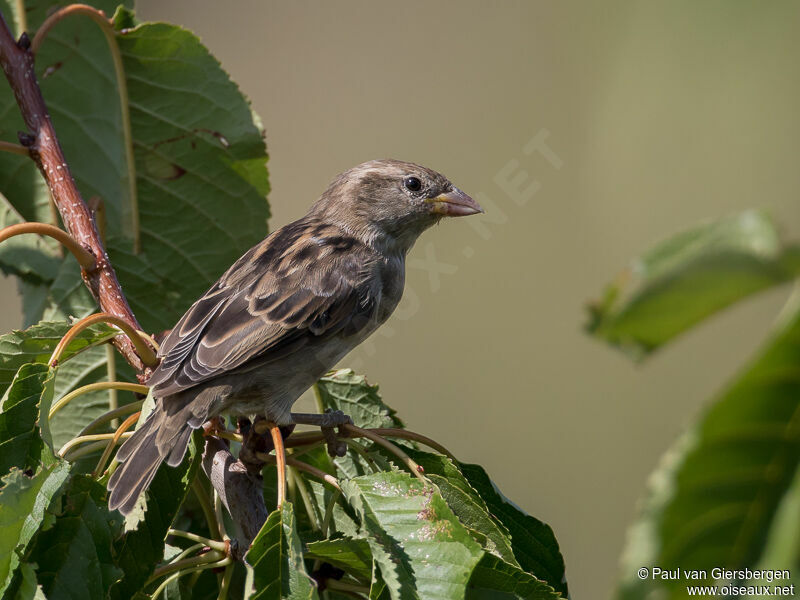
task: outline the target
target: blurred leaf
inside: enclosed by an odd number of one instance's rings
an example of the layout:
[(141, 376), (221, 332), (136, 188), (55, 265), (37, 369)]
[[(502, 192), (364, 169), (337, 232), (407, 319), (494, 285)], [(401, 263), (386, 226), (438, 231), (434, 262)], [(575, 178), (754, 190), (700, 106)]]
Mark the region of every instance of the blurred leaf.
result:
[(800, 273), (800, 247), (783, 245), (770, 219), (762, 213), (755, 211), (746, 212), (686, 231), (658, 244), (639, 258), (607, 288), (602, 299), (590, 306), (590, 321), (587, 328), (592, 334), (638, 357), (646, 355), (698, 322), (724, 308), (757, 292), (793, 279)]
[(548, 585), (516, 567), (505, 562), (496, 556), (485, 554), (474, 570), (464, 600), (556, 600), (566, 597), (559, 594)]
[(57, 461), (41, 469), (31, 477), (15, 469), (2, 478), (2, 488), (0, 488), (0, 593), (4, 592), (10, 584), (12, 575), (20, 563), (20, 555), (26, 552), (29, 543), (45, 521), (45, 512), (60, 491), (69, 474), (69, 465), (63, 461)]
[(446, 456), (415, 450), (404, 445), (402, 449), (424, 468), (426, 476), (438, 486), (442, 496), (461, 522), (485, 550), (498, 556), (511, 565), (519, 567), (513, 552), (509, 532), (503, 525), (492, 518), (484, 501), (473, 487), (469, 483), (454, 463)]
[[(47, 364), (57, 344), (72, 325), (64, 320), (57, 322), (42, 322), (21, 331), (15, 330), (0, 337), (0, 393), (4, 393), (20, 366), (29, 363)], [(88, 348), (108, 341), (121, 333), (118, 329), (102, 324), (96, 324), (82, 331), (67, 347), (62, 355), (61, 364)]]
[[(769, 342), (754, 361), (716, 398), (700, 421), (670, 451), (652, 477), (638, 518), (629, 534), (617, 597), (621, 599), (641, 598), (644, 590), (671, 584), (637, 580), (635, 570), (642, 566), (656, 565), (662, 568), (710, 569), (716, 567), (735, 569), (753, 566), (765, 550), (772, 523), (800, 464), (800, 381), (796, 375), (800, 357), (800, 307), (795, 301)], [(676, 588), (670, 597), (682, 597)]]
[(109, 596), (112, 600), (116, 599), (125, 600), (141, 590), (164, 555), (164, 540), (187, 494), (192, 481), (196, 475), (204, 445), (202, 432), (198, 430), (191, 437), (186, 455), (182, 463), (176, 467), (171, 467), (165, 463), (161, 464), (146, 493), (147, 498), (146, 511), (142, 514), (138, 504), (136, 511), (127, 517), (125, 523), (125, 533), (114, 544), (116, 564), (124, 570), (124, 577), (112, 587)]
[(564, 562), (557, 542), (552, 530), (548, 525), (524, 512), (501, 493), (488, 476), (483, 468), (476, 464), (459, 463), (459, 469), (471, 486), (475, 489), (486, 504), (491, 515), (500, 521), (511, 535), (511, 543), (514, 555), (523, 570), (546, 582), (565, 597), (568, 595)]
[(316, 541), (307, 545), (306, 557), (326, 562), (360, 579), (370, 581), (372, 573), (372, 558), (369, 544), (366, 539), (339, 538)]
[(300, 539), (296, 529), (292, 504), (286, 501), (282, 507), (272, 512), (253, 542), (246, 556), (246, 560), (249, 566), (248, 585), (252, 591), (251, 600), (294, 600), (318, 598), (317, 592), (305, 570)]
[(463, 598), (472, 571), (484, 552), (460, 523), (436, 489), (405, 473), (395, 471), (340, 481), (343, 493), (360, 517), (364, 536), (368, 539), (372, 554), (392, 599), (421, 598), (426, 600)]
[(120, 528), (120, 519), (108, 511), (103, 500), (105, 492), (104, 487), (86, 475), (74, 474), (68, 485), (63, 510), (57, 514), (53, 526), (38, 535), (26, 562), (38, 564), (37, 577), (48, 600), (89, 600), (106, 598), (109, 587), (123, 574), (115, 564), (112, 549), (112, 542)]
[(53, 389), (52, 373), (46, 365), (35, 363), (21, 366), (0, 405), (0, 473), (5, 474), (13, 467), (23, 470), (36, 470), (40, 464), (50, 465), (54, 456), (51, 438), (47, 427), (48, 421), (47, 415), (52, 401)]

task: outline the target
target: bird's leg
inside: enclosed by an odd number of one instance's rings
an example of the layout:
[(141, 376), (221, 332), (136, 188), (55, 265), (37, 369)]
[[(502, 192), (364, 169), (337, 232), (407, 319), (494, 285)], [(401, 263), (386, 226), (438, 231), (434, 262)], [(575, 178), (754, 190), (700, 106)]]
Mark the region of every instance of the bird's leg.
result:
[[(346, 444), (338, 437), (346, 437), (346, 433), (342, 431), (341, 425), (352, 425), (353, 421), (350, 417), (339, 410), (332, 411), (329, 409), (324, 413), (291, 413), (292, 421), (296, 424), (302, 424), (316, 426), (320, 427), (327, 444), (327, 449), (330, 456), (345, 456), (347, 447)], [(338, 435), (335, 430), (338, 426)]]

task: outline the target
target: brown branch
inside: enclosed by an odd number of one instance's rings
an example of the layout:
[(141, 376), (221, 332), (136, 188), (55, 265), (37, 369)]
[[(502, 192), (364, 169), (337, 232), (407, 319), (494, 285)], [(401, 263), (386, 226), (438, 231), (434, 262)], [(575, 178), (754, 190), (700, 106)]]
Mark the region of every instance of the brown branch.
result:
[[(90, 272), (82, 269), (83, 280), (104, 312), (117, 316), (136, 330), (142, 329), (130, 308), (117, 279), (97, 230), (91, 213), (76, 186), (59, 143), (35, 74), (33, 56), (27, 34), (23, 33), (18, 43), (14, 39), (2, 14), (0, 14), (0, 65), (9, 82), (29, 133), (20, 133), (20, 141), (39, 168), (47, 184), (66, 229), (76, 241), (92, 253), (96, 260), (96, 268)], [(149, 375), (130, 338), (119, 336), (114, 339), (115, 345), (130, 364), (141, 373), (140, 379), (145, 380)]]
[(0, 229), (0, 242), (17, 235), (28, 233), (33, 233), (48, 236), (58, 241), (74, 255), (83, 270), (90, 272), (95, 269), (96, 263), (94, 255), (83, 247), (71, 236), (63, 230), (53, 225), (35, 222), (26, 222), (13, 225)]

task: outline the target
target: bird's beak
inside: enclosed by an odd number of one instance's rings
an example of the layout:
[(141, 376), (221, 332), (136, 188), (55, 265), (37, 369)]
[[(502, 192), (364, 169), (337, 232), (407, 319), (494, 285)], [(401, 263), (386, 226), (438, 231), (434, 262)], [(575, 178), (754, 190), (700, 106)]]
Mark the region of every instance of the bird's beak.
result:
[(456, 216), (466, 216), (484, 212), (481, 206), (469, 196), (457, 188), (453, 187), (451, 191), (432, 198), (425, 199), (431, 204), (432, 212), (442, 215), (455, 217)]

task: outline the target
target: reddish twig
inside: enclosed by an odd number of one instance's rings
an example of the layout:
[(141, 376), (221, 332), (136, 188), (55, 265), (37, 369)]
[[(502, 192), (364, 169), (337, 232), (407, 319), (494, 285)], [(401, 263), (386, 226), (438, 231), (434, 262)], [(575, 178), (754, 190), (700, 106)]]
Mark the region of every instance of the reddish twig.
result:
[[(127, 335), (127, 339), (134, 348), (144, 365), (148, 367), (155, 367), (158, 362), (155, 353), (148, 345), (141, 331), (135, 329), (126, 321), (116, 316), (105, 313), (97, 313), (78, 320), (61, 339), (54, 350), (48, 363), (52, 368), (57, 365), (64, 350), (75, 337), (82, 331), (93, 324), (103, 322), (116, 326)], [(116, 336), (115, 340), (122, 336)]]
[[(94, 255), (97, 267), (91, 272), (82, 269), (82, 278), (103, 311), (116, 316), (126, 322), (135, 330), (142, 329), (130, 308), (111, 265), (89, 209), (78, 191), (57, 138), (35, 74), (33, 55), (30, 50), (30, 39), (23, 33), (18, 43), (14, 39), (5, 20), (0, 13), (0, 64), (9, 82), (29, 133), (20, 133), (20, 141), (39, 168), (48, 186), (66, 229), (75, 240)], [(131, 340), (119, 335), (113, 342), (129, 363), (141, 374), (142, 381), (149, 375)]]
[(53, 225), (35, 222), (26, 222), (13, 225), (0, 229), (0, 242), (17, 235), (28, 233), (33, 233), (48, 236), (58, 241), (74, 255), (83, 270), (90, 272), (95, 268), (96, 263), (94, 255), (83, 247), (71, 236), (63, 230)]
[(282, 436), (279, 425), (269, 421), (269, 429), (275, 450), (277, 470), (277, 508), (281, 508), (285, 500), (286, 474), (286, 458), (284, 445)]

